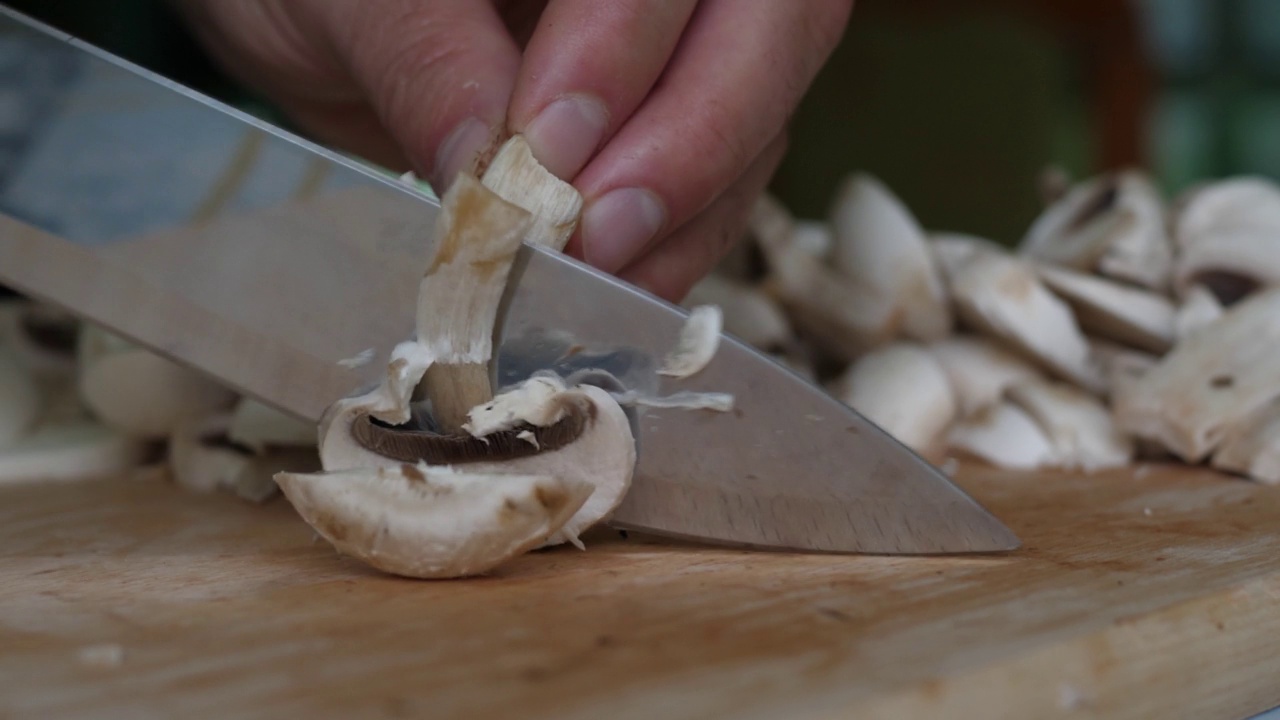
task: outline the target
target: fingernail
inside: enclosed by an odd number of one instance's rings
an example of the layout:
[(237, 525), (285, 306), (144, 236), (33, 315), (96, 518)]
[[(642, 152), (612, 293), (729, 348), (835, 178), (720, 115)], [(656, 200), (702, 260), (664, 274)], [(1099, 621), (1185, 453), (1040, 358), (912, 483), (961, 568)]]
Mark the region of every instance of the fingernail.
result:
[(439, 147), (437, 154), (435, 181), (438, 191), (441, 195), (453, 181), (459, 172), (469, 167), (490, 141), (491, 131), (488, 125), (479, 119), (472, 117), (462, 122), (449, 133)]
[(581, 226), (584, 258), (588, 264), (606, 272), (617, 272), (641, 252), (656, 235), (665, 222), (666, 211), (661, 200), (651, 191), (639, 188), (626, 188), (611, 191), (591, 204), (582, 215)]
[(580, 95), (569, 95), (556, 100), (543, 109), (527, 127), (524, 134), (536, 159), (554, 175), (565, 180), (571, 179), (587, 162), (602, 140), (608, 121), (607, 112), (602, 102), (590, 96)]

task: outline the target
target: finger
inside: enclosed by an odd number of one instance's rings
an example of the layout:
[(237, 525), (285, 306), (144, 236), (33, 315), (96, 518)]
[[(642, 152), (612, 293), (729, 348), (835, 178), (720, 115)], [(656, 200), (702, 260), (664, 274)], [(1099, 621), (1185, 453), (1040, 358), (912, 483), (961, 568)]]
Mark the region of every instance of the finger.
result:
[(459, 170), (478, 173), (504, 135), (506, 112), (521, 55), (491, 3), (460, 0), (423, 3), (416, 0), (317, 0), (316, 5), (336, 54), (369, 97), (376, 114), (408, 156), (414, 170), (442, 193)]
[(619, 277), (671, 302), (679, 302), (697, 282), (713, 269), (745, 234), (751, 209), (768, 184), (784, 156), (787, 145), (786, 134), (779, 134), (756, 159), (739, 179), (702, 213), (677, 230), (620, 272)]
[(575, 180), (586, 201), (577, 241), (587, 262), (609, 273), (624, 267), (658, 237), (703, 211), (747, 166), (783, 128), (791, 112), (838, 41), (849, 12), (850, 0), (807, 0), (803, 2), (743, 2), (739, 0), (707, 0), (697, 9), (660, 83), (609, 144), (603, 148)]
[(638, 106), (660, 76), (697, 4), (696, 0), (550, 0), (525, 51), (525, 60), (518, 75), (507, 119), (512, 131), (525, 134), (535, 158), (556, 176), (569, 181)]

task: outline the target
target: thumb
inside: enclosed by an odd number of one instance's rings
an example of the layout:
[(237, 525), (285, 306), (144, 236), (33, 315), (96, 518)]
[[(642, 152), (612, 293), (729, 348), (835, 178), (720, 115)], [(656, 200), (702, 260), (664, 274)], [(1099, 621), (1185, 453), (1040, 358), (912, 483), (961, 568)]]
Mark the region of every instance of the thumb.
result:
[(409, 158), (412, 168), (441, 194), (459, 171), (478, 172), (505, 135), (505, 117), (521, 59), (520, 52), (491, 2), (472, 0), (425, 2), (418, 0), (321, 0), (315, 5), (338, 60), (367, 94), (369, 103)]

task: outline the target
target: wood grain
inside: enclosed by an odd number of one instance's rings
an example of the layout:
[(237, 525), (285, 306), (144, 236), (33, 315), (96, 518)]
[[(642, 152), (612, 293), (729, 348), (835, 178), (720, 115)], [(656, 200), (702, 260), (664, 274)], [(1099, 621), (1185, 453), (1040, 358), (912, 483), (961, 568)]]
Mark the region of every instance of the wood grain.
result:
[[(599, 533), (583, 552), (564, 547), (525, 556), (492, 578), (428, 583), (385, 577), (335, 555), (281, 502), (258, 508), (227, 497), (187, 495), (154, 476), (80, 484), (0, 488), (0, 717), (306, 717), (815, 718), (1243, 717), (1280, 703), (1280, 490), (1188, 468), (1148, 468), (1089, 476), (1011, 473), (966, 466), (958, 480), (1018, 532), (1026, 547), (1005, 557), (927, 558), (800, 555), (715, 549)], [(118, 665), (86, 662), (80, 651), (98, 645), (124, 650)]]

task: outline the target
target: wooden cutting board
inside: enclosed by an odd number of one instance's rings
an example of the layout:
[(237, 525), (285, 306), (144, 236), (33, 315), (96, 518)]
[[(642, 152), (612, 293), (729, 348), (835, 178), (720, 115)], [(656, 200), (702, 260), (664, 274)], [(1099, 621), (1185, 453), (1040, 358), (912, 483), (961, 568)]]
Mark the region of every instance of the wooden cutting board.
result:
[(0, 488), (0, 717), (63, 718), (219, 717), (694, 718), (953, 718), (1152, 717), (1239, 718), (1280, 704), (1280, 490), (1191, 469), (1150, 467), (1090, 476), (1002, 472), (963, 467), (957, 480), (1018, 532), (1026, 548), (1004, 557), (892, 558), (731, 551), (598, 534), (585, 552), (567, 548), (527, 555), (494, 577), (463, 581), (412, 581), (383, 576), (336, 555), (281, 501), (260, 508), (223, 496), (196, 497), (175, 489), (158, 475), (75, 484)]

